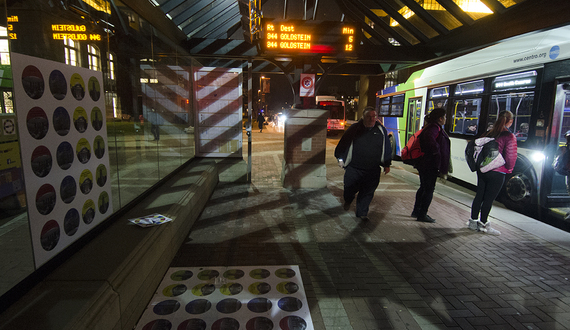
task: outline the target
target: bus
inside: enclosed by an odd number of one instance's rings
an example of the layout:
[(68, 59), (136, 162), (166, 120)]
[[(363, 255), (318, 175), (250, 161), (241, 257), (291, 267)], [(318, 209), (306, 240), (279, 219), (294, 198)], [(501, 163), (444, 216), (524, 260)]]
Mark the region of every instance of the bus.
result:
[(342, 132), (345, 130), (346, 120), (346, 111), (345, 102), (342, 100), (336, 100), (334, 96), (316, 96), (316, 103), (318, 109), (322, 109), (329, 110), (329, 116), (327, 120), (327, 132), (334, 133), (338, 132)]
[(518, 150), (517, 161), (513, 173), (507, 176), (499, 198), (508, 208), (522, 211), (531, 206), (533, 210), (549, 209), (563, 214), (570, 205), (570, 197), (566, 188), (565, 177), (553, 171), (552, 164), (558, 148), (566, 143), (565, 134), (570, 129), (570, 31), (570, 25), (549, 30), (531, 33), (497, 43), (477, 51), (413, 72), (406, 82), (379, 91), (376, 96), (376, 108), (386, 127), (395, 137), (395, 147), (397, 156), (410, 137), (424, 125), (424, 116), (437, 106), (447, 109), (447, 120), (445, 128), (451, 138), (451, 158), (453, 170), (450, 177), (475, 186), (477, 181), (476, 173), (470, 171), (465, 160), (464, 150), (468, 142), (489, 129), (501, 110), (510, 110), (514, 115), (514, 122), (510, 129), (517, 136)]

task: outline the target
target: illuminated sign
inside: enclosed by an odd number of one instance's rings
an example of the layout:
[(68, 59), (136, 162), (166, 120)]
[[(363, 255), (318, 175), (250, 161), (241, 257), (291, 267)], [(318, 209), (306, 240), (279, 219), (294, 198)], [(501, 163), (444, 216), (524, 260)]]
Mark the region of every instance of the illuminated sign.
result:
[(95, 41), (99, 41), (102, 39), (100, 34), (96, 34), (88, 33), (85, 25), (61, 24), (52, 24), (51, 28), (53, 32), (53, 40), (60, 40), (69, 39), (77, 41), (88, 41), (86, 40)]
[(269, 19), (263, 19), (262, 44), (263, 51), (266, 53), (285, 54), (297, 53), (302, 54), (338, 54), (348, 56), (355, 56), (356, 35), (356, 31), (354, 27), (342, 23), (326, 21), (275, 20)]
[(8, 34), (9, 39), (14, 40), (19, 39), (17, 38), (17, 34), (18, 33), (14, 32), (14, 25), (11, 23), (18, 23), (19, 21), (19, 17), (14, 15), (7, 17), (7, 22), (8, 22), (7, 26)]
[(96, 10), (99, 11), (103, 12), (109, 15), (111, 15), (111, 9), (109, 1), (101, 0), (83, 0), (84, 3), (90, 6)]

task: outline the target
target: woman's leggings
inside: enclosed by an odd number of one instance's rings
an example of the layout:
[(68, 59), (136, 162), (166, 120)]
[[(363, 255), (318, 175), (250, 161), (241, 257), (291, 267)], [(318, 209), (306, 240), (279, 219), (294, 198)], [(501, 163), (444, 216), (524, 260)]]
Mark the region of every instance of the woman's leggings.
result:
[(480, 212), (481, 214), (480, 222), (487, 223), (487, 219), (494, 201), (500, 192), (505, 179), (505, 175), (506, 174), (494, 171), (490, 171), (484, 174), (477, 170), (477, 192), (472, 204), (471, 213), (471, 219), (478, 219)]

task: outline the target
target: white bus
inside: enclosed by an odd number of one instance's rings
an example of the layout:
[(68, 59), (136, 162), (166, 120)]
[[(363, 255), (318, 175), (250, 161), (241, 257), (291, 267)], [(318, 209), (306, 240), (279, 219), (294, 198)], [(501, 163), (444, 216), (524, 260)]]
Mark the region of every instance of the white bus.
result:
[(463, 56), (415, 72), (403, 83), (377, 92), (377, 109), (387, 128), (395, 137), (397, 156), (410, 136), (423, 126), (424, 116), (436, 107), (444, 107), (448, 112), (445, 127), (450, 136), (453, 171), (451, 177), (476, 186), (476, 174), (470, 171), (465, 161), (464, 152), (467, 142), (485, 131), (495, 120), (499, 111), (510, 110), (515, 116), (511, 129), (518, 139), (518, 156), (514, 172), (507, 177), (500, 198), (508, 207), (521, 210), (530, 205), (553, 209), (570, 207), (570, 198), (566, 189), (565, 178), (553, 171), (551, 164), (557, 148), (566, 142), (564, 135), (570, 128), (570, 33), (570, 25), (563, 27), (524, 35), (501, 42)]
[(343, 132), (345, 128), (346, 122), (346, 111), (345, 102), (342, 100), (336, 100), (334, 96), (316, 96), (316, 100), (317, 108), (322, 109), (329, 110), (329, 116), (327, 122), (327, 132)]

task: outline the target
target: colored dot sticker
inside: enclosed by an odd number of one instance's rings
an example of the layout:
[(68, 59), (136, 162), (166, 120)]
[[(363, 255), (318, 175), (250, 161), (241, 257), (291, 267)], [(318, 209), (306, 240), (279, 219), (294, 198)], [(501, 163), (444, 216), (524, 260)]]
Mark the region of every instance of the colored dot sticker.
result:
[(279, 308), (287, 312), (292, 312), (300, 310), (302, 307), (302, 302), (298, 299), (294, 297), (284, 297), (278, 301), (278, 304)]
[(243, 291), (243, 287), (241, 284), (237, 283), (226, 283), (220, 287), (220, 292), (225, 295), (229, 296), (233, 295), (237, 295)]
[(49, 251), (53, 250), (56, 246), (59, 240), (60, 236), (60, 228), (58, 223), (54, 220), (50, 220), (45, 223), (43, 227), (40, 235), (40, 239), (41, 245), (44, 250)]
[(42, 97), (44, 93), (45, 87), (43, 76), (40, 70), (36, 66), (30, 65), (23, 70), (22, 75), (22, 85), (27, 95), (31, 98), (36, 100)]
[(91, 77), (88, 81), (88, 91), (90, 96), (93, 101), (98, 101), (101, 95), (101, 91), (100, 84), (97, 78), (93, 77)]
[(271, 287), (270, 284), (263, 282), (254, 282), (248, 287), (248, 291), (251, 293), (256, 295), (265, 294), (271, 291)]
[(244, 271), (243, 271), (239, 269), (233, 269), (231, 270), (226, 270), (228, 271), (224, 272), (223, 277), (228, 279), (231, 280), (236, 280), (241, 278), (245, 275)]
[(80, 223), (80, 218), (79, 213), (76, 209), (72, 208), (66, 214), (64, 220), (64, 229), (65, 233), (69, 236), (73, 236), (77, 231)]
[(187, 287), (185, 285), (181, 284), (173, 284), (163, 289), (163, 295), (169, 297), (173, 297), (178, 296), (186, 292), (187, 291)]
[(65, 141), (58, 146), (56, 154), (56, 159), (58, 164), (61, 169), (66, 170), (70, 168), (71, 167), (74, 160), (74, 153), (72, 145), (69, 142)]
[(30, 135), (35, 139), (39, 140), (43, 139), (46, 135), (49, 129), (49, 121), (47, 115), (43, 109), (39, 107), (34, 107), (27, 113), (26, 124), (27, 128)]
[(85, 164), (90, 161), (91, 155), (91, 148), (87, 140), (88, 139), (82, 138), (77, 142), (76, 152), (78, 160), (83, 164)]
[(76, 74), (73, 74), (70, 80), (70, 87), (71, 93), (76, 100), (81, 100), (84, 98), (85, 94), (85, 86), (83, 78), (79, 74), (75, 73)]
[(211, 329), (214, 330), (237, 330), (241, 327), (240, 326), (239, 322), (235, 319), (231, 318), (223, 318), (214, 322)]
[(97, 167), (96, 172), (96, 180), (97, 184), (99, 187), (103, 187), (107, 181), (107, 170), (105, 166), (106, 165), (101, 164)]
[(100, 159), (104, 156), (105, 152), (105, 142), (102, 136), (96, 136), (93, 143), (94, 153), (97, 158)]
[(63, 107), (57, 107), (53, 115), (53, 125), (54, 129), (58, 135), (62, 136), (66, 136), (70, 130), (71, 120), (68, 111)]
[(299, 286), (296, 283), (292, 282), (282, 282), (277, 285), (277, 289), (280, 293), (285, 294), (291, 294), (295, 293), (299, 290)]
[(268, 270), (264, 269), (255, 269), (251, 271), (250, 272), (249, 274), (251, 278), (258, 279), (264, 279), (270, 276), (271, 274)]
[(82, 217), (83, 221), (85, 224), (89, 224), (94, 220), (95, 214), (95, 204), (93, 200), (89, 199), (84, 203), (82, 211)]
[(84, 133), (87, 129), (88, 126), (87, 113), (84, 108), (80, 107), (77, 107), (74, 112), (73, 117), (74, 126), (79, 133)]
[(234, 313), (238, 311), (241, 307), (242, 305), (240, 301), (236, 299), (232, 298), (228, 298), (221, 301), (217, 303), (216, 308), (220, 313), (227, 314)]
[(255, 313), (264, 313), (269, 311), (272, 307), (272, 303), (269, 299), (263, 298), (254, 298), (248, 302), (247, 306), (249, 310)]
[(98, 107), (94, 107), (91, 112), (91, 120), (92, 126), (96, 131), (100, 131), (103, 126), (103, 116), (101, 111)]
[(40, 214), (45, 215), (49, 214), (54, 208), (56, 203), (56, 195), (54, 187), (49, 184), (43, 184), (38, 190), (36, 194), (36, 206), (37, 210)]
[(66, 176), (62, 181), (60, 187), (60, 197), (64, 203), (68, 204), (72, 202), (75, 198), (77, 191), (77, 185), (75, 179), (71, 176)]
[(292, 269), (286, 268), (282, 268), (275, 271), (275, 275), (280, 278), (287, 279), (294, 277), (296, 274), (296, 272)]
[(292, 315), (294, 316), (288, 316), (281, 319), (279, 323), (280, 329), (285, 330), (303, 330), (307, 329), (307, 324), (305, 320), (300, 317), (296, 316)]
[(102, 192), (99, 196), (98, 202), (99, 212), (102, 214), (106, 213), (109, 207), (109, 196), (107, 192)]
[(53, 70), (50, 74), (49, 79), (49, 83), (48, 81), (50, 91), (53, 97), (58, 100), (63, 100), (67, 93), (67, 84), (66, 79), (64, 75), (61, 71), (57, 70)]
[(92, 189), (93, 185), (93, 176), (91, 172), (92, 171), (87, 170), (82, 171), (79, 181), (79, 186), (82, 193), (86, 195), (90, 193)]
[(210, 310), (212, 305), (211, 306), (211, 302), (205, 299), (198, 299), (190, 302), (186, 305), (185, 309), (187, 313), (196, 315), (198, 314), (202, 314)]
[(175, 281), (183, 281), (189, 279), (193, 276), (193, 272), (188, 270), (179, 270), (172, 274), (170, 278)]
[(213, 284), (209, 284), (201, 283), (203, 284), (199, 284), (192, 288), (192, 293), (196, 296), (206, 296), (211, 294), (215, 291), (215, 287)]
[(172, 328), (172, 324), (169, 320), (163, 319), (158, 319), (150, 322), (145, 325), (142, 329), (143, 330), (171, 330)]
[(171, 314), (175, 312), (180, 308), (180, 304), (178, 301), (174, 300), (168, 300), (160, 302), (154, 306), (153, 311), (155, 314), (160, 315), (166, 315)]
[(32, 154), (31, 161), (32, 172), (39, 177), (45, 177), (50, 173), (52, 166), (53, 161), (51, 153), (47, 147), (43, 146), (39, 146), (34, 149)]
[(219, 276), (219, 272), (215, 270), (208, 270), (208, 269), (200, 272), (197, 276), (200, 280), (202, 280), (207, 281), (215, 278)]
[(179, 325), (178, 330), (206, 330), (207, 328), (206, 322), (201, 319), (193, 318), (184, 321)]
[(265, 317), (257, 317), (250, 319), (246, 324), (246, 330), (273, 330), (274, 326), (273, 322), (269, 319)]

